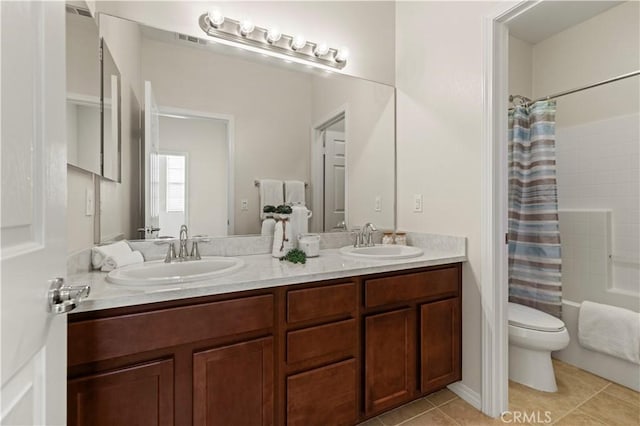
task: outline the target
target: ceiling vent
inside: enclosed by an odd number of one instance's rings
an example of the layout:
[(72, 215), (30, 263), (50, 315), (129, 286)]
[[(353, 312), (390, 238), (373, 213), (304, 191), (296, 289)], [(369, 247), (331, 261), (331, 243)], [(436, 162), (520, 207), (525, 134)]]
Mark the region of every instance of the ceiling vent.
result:
[(196, 37), (184, 34), (178, 33), (176, 33), (178, 39), (184, 41), (201, 45), (206, 45), (208, 44), (206, 40)]
[(85, 17), (92, 18), (92, 16), (89, 10), (77, 7), (67, 4), (66, 7), (66, 12), (70, 14), (79, 15)]

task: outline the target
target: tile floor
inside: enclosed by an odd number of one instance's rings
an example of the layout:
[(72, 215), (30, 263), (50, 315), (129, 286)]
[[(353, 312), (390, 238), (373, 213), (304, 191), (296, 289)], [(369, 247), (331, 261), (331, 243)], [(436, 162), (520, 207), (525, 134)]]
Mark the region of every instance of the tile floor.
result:
[[(504, 421), (487, 417), (447, 389), (440, 391), (369, 420), (358, 426), (438, 426), (442, 425), (463, 426), (549, 424), (564, 426), (596, 425), (623, 426), (640, 426), (640, 394), (570, 365), (554, 359), (554, 364), (558, 389), (557, 393), (540, 392), (513, 382), (509, 386), (509, 406), (512, 413), (505, 416)], [(517, 412), (526, 414), (527, 418), (515, 418)]]

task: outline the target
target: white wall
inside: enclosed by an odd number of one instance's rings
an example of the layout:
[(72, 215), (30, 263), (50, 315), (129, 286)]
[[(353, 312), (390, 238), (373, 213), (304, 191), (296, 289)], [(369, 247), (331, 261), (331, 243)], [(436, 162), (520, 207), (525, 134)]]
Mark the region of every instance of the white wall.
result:
[(533, 46), (529, 43), (510, 35), (509, 40), (509, 49), (508, 53), (509, 57), (508, 72), (509, 77), (508, 92), (512, 95), (519, 95), (527, 97), (531, 99), (533, 95), (533, 63)]
[[(640, 14), (640, 2), (628, 1), (588, 20), (542, 41), (533, 47), (533, 97), (539, 97), (579, 87), (640, 69), (640, 26), (637, 21)], [(558, 100), (557, 126), (569, 126), (637, 112), (640, 106), (640, 77), (625, 80), (563, 97)]]
[[(309, 180), (309, 140), (311, 117), (311, 75), (229, 56), (215, 55), (208, 51), (144, 38), (142, 52), (143, 78), (152, 82), (157, 103), (161, 107), (172, 107), (233, 116), (235, 124), (235, 234), (260, 234), (261, 225), (259, 218), (259, 192), (253, 181), (260, 178)], [(243, 199), (248, 200), (248, 210), (242, 212), (240, 205)], [(161, 148), (164, 139), (161, 133)]]
[[(394, 89), (390, 86), (386, 86), (359, 79), (333, 78), (314, 77), (312, 87), (312, 108), (313, 124), (318, 125), (343, 106), (347, 107), (346, 131), (347, 215), (346, 222), (349, 227), (362, 226), (367, 222), (372, 222), (380, 229), (392, 230), (394, 226), (394, 169), (393, 165), (394, 149)], [(381, 196), (381, 211), (375, 211), (375, 196)]]
[[(560, 209), (612, 209), (612, 251), (615, 256), (640, 260), (640, 76), (627, 79), (557, 99), (557, 158), (559, 205)], [(533, 79), (532, 84), (534, 96), (538, 97), (595, 82), (640, 69), (640, 3), (631, 1), (615, 7), (536, 44), (532, 50)], [(640, 264), (613, 261), (613, 287), (640, 294)], [(605, 281), (596, 284), (606, 286)]]
[[(482, 91), (482, 20), (485, 16), (510, 7), (512, 2), (458, 2), (434, 1), (430, 2), (398, 2), (396, 9), (396, 54), (398, 185), (398, 225), (400, 229), (422, 232), (465, 236), (468, 240), (468, 260), (463, 269), (463, 343), (462, 370), (463, 382), (471, 391), (479, 393), (481, 389), (481, 320), (482, 314), (480, 293), (480, 226)], [(412, 213), (413, 194), (422, 194), (424, 198), (424, 212)]]
[[(98, 55), (98, 32), (96, 23), (93, 19), (74, 15), (66, 14), (66, 31), (67, 91), (92, 96), (99, 98), (100, 94), (100, 73)], [(67, 181), (67, 210), (68, 252), (72, 252), (92, 246), (94, 238), (94, 216), (86, 216), (85, 211), (85, 198), (86, 190), (94, 190), (93, 174), (68, 166)], [(67, 123), (68, 145), (68, 163), (78, 164), (78, 144), (83, 142), (77, 139), (77, 115), (72, 113), (77, 109), (71, 106), (67, 106), (67, 114), (69, 119)], [(94, 168), (99, 172), (99, 166)]]
[[(188, 224), (190, 235), (199, 235), (222, 236), (227, 235), (227, 198), (228, 194), (227, 169), (228, 150), (227, 145), (227, 128), (225, 122), (217, 120), (199, 119), (185, 119), (160, 116), (160, 153), (188, 153), (187, 168)], [(161, 229), (160, 234), (177, 236), (181, 223), (170, 229)]]
[(172, 1), (152, 2), (125, 1), (119, 2), (97, 1), (96, 10), (129, 19), (155, 27), (203, 38), (207, 37), (200, 28), (198, 22), (199, 16), (212, 6), (218, 7), (223, 13), (231, 18), (238, 19), (248, 16), (259, 26), (278, 25), (283, 33), (294, 35), (298, 33), (304, 34), (308, 40), (319, 42), (325, 40), (332, 47), (348, 46), (350, 53), (350, 59), (343, 72), (393, 85), (395, 73), (394, 64), (394, 18), (395, 10), (394, 3), (390, 1), (353, 1), (349, 2), (313, 1), (291, 2), (283, 1), (223, 2)]

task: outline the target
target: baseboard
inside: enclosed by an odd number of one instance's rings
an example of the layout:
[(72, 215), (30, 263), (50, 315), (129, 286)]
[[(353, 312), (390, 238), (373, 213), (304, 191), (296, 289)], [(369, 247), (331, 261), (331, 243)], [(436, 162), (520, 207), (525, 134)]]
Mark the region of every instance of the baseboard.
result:
[(471, 405), (478, 410), (482, 409), (481, 401), (481, 397), (479, 393), (473, 390), (467, 386), (461, 381), (450, 384), (446, 387), (462, 399)]

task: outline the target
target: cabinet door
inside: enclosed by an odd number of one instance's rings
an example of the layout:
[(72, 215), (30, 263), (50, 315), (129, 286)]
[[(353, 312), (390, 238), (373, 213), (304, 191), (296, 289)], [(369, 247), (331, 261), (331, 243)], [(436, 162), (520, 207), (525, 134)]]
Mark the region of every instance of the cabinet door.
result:
[(199, 352), (193, 354), (193, 393), (194, 425), (273, 425), (274, 373), (273, 338), (269, 337)]
[(319, 368), (292, 376), (287, 378), (287, 426), (294, 426), (346, 426), (354, 424), (357, 418), (356, 387), (357, 380), (356, 375), (356, 363), (354, 359), (344, 361)]
[(461, 379), (461, 332), (460, 299), (455, 298), (421, 305), (421, 325), (420, 329), (421, 337), (421, 392), (426, 393), (434, 391)]
[(172, 360), (161, 360), (153, 362), (70, 380), (68, 384), (68, 426), (155, 425), (174, 425), (174, 392), (173, 385), (174, 369)]
[(382, 411), (391, 406), (396, 405), (411, 398), (416, 387), (415, 311), (408, 308), (385, 313), (368, 316), (365, 320), (365, 411), (367, 415)]

